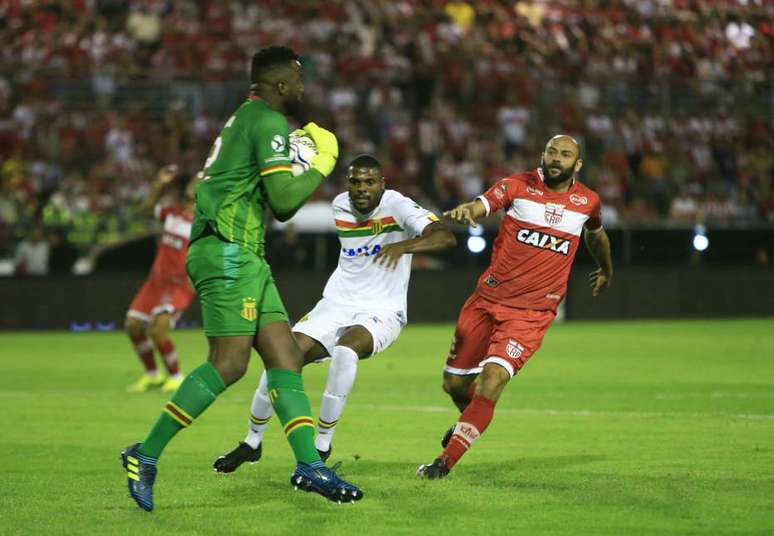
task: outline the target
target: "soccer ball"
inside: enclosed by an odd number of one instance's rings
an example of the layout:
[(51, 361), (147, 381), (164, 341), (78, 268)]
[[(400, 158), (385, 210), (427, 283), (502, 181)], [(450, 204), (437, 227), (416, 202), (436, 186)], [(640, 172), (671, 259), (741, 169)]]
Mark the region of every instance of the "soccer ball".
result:
[(291, 162), (293, 175), (296, 176), (308, 171), (311, 167), (311, 162), (317, 154), (316, 146), (313, 140), (301, 131), (294, 131), (289, 136), (289, 142), (290, 146), (289, 151)]

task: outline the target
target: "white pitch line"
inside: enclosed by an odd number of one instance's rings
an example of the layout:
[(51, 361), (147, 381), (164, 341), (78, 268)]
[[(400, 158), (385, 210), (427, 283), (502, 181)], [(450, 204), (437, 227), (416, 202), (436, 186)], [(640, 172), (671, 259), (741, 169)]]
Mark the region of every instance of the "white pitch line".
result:
[(774, 399), (774, 393), (767, 393), (761, 392), (757, 393), (743, 392), (722, 392), (694, 393), (659, 393), (654, 396), (659, 400), (673, 400), (696, 399)]
[(0, 390), (0, 398), (32, 398), (34, 395), (34, 393), (26, 391), (8, 391)]
[[(687, 412), (645, 412), (617, 411), (577, 410), (547, 409), (526, 409), (498, 408), (495, 413), (499, 414), (531, 416), (572, 417), (591, 418), (595, 417), (636, 418), (652, 419), (657, 418), (722, 418), (761, 421), (774, 420), (774, 414), (742, 414)], [(456, 413), (453, 407), (400, 405), (385, 405), (363, 404), (357, 406), (379, 411), (394, 412), (441, 413)]]
[[(614, 411), (555, 409), (532, 409), (498, 408), (495, 413), (508, 415), (529, 416), (567, 417), (592, 418), (598, 417), (651, 419), (660, 418), (690, 418), (731, 419), (757, 421), (774, 421), (774, 414), (740, 414), (713, 412), (656, 412), (634, 411)], [(452, 405), (446, 406), (434, 406), (357, 404), (358, 407), (379, 411), (390, 412), (442, 413), (456, 413)], [(16, 391), (0, 390), (0, 398), (28, 398), (41, 395), (30, 391)], [(244, 404), (244, 400), (236, 398), (219, 401), (221, 405)], [(106, 394), (114, 393), (91, 393), (95, 397), (102, 397)], [(90, 393), (81, 393), (78, 398), (83, 398)], [(51, 395), (53, 392), (47, 391), (43, 395)]]

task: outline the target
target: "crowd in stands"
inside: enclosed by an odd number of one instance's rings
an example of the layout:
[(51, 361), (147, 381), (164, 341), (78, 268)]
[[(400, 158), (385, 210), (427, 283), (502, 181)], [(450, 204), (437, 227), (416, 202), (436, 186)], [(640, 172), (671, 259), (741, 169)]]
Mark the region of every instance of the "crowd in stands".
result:
[[(389, 184), (441, 211), (472, 197), (502, 176), (537, 165), (542, 146), (551, 134), (562, 132), (578, 137), (584, 152), (583, 180), (603, 196), (607, 226), (774, 223), (774, 3), (764, 0), (467, 0), (222, 0), (4, 0), (0, 6), (0, 255), (12, 253), (17, 243), (38, 226), (79, 250), (146, 227), (136, 210), (158, 166), (174, 161), (190, 176), (198, 172), (222, 124), (247, 93), (248, 58), (260, 47), (275, 43), (291, 46), (304, 56), (306, 103), (299, 121), (314, 120), (336, 132), (342, 148), (340, 171), (355, 153), (372, 152), (384, 163)], [(331, 199), (341, 188), (340, 174), (317, 192), (320, 199)]]

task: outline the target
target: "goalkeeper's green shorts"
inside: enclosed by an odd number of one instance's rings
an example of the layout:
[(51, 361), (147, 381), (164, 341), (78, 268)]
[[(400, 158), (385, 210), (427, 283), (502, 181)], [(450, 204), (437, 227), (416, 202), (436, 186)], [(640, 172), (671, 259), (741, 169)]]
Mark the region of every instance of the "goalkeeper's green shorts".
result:
[(263, 326), (280, 321), (288, 322), (288, 315), (274, 282), (269, 265), (265, 259), (237, 244), (225, 241), (213, 234), (206, 234), (189, 245), (186, 268), (200, 299), (205, 333), (208, 337), (255, 335)]

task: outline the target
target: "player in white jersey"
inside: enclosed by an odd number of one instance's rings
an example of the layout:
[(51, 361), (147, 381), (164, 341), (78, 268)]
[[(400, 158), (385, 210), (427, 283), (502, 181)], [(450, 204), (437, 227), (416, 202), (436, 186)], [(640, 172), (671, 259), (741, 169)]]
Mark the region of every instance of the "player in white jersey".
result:
[[(413, 253), (437, 251), (457, 245), (454, 236), (435, 215), (396, 191), (385, 189), (382, 165), (371, 155), (360, 155), (351, 162), (346, 176), (348, 191), (337, 196), (333, 202), (333, 213), (341, 248), (338, 265), (326, 284), (322, 300), (293, 327), (293, 334), (305, 357), (305, 364), (330, 358), (331, 362), (318, 420), (316, 446), (324, 461), (330, 456), (332, 438), (354, 384), (358, 361), (380, 353), (396, 340), (407, 321), (407, 294)], [(232, 473), (244, 462), (256, 462), (261, 458), (263, 437), (273, 412), (264, 371), (253, 399), (247, 437), (232, 451), (218, 458), (213, 465), (217, 473)]]

